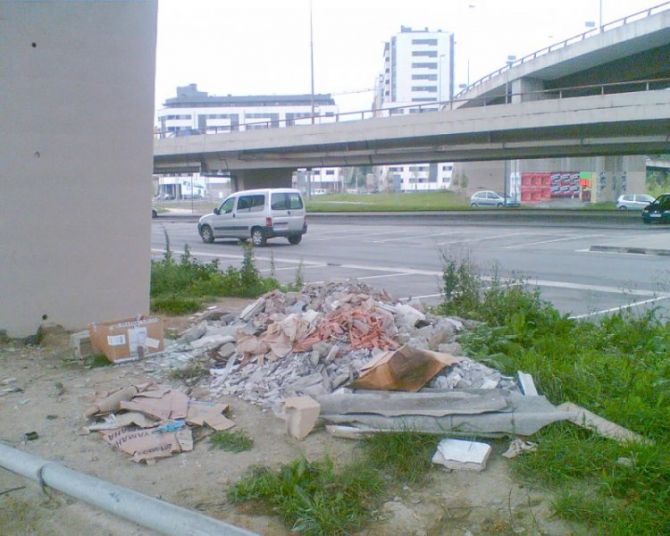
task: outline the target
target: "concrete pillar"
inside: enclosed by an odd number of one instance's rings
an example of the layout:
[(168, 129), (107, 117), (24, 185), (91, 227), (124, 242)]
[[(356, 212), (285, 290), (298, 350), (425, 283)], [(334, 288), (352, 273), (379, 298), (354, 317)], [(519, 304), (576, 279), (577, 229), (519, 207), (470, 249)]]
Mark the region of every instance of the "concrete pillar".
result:
[(234, 191), (262, 188), (290, 188), (292, 185), (293, 168), (280, 168), (278, 169), (254, 169), (238, 171), (232, 171), (232, 175), (231, 186)]
[(527, 101), (542, 100), (548, 97), (542, 93), (533, 93), (531, 92), (542, 91), (545, 89), (543, 80), (527, 77), (514, 80), (511, 83), (512, 103), (527, 102)]
[(0, 203), (0, 328), (12, 336), (24, 336), (34, 333), (43, 321), (58, 323), (69, 329), (79, 329), (89, 322), (121, 318), (149, 312), (151, 202), (153, 155), (153, 118), (157, 4), (155, 0), (102, 2), (56, 0), (31, 2), (4, 0), (0, 8), (0, 116), (0, 155), (2, 182)]

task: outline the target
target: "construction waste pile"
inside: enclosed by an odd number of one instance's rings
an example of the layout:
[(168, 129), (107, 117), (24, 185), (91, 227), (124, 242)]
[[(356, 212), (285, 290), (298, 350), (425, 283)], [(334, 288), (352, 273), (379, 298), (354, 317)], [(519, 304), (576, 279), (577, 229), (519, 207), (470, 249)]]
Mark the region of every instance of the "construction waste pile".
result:
[[(460, 346), (456, 341), (458, 334), (472, 324), (457, 318), (441, 317), (424, 312), (420, 303), (394, 303), (386, 293), (376, 291), (360, 283), (345, 282), (305, 286), (301, 292), (270, 292), (251, 304), (237, 317), (213, 311), (206, 312), (203, 319), (188, 330), (160, 356), (145, 361), (149, 372), (186, 366), (204, 359), (211, 375), (210, 388), (213, 397), (232, 395), (267, 408), (276, 407), (284, 398), (298, 395), (321, 396), (343, 388), (406, 390), (408, 380), (412, 391), (425, 387), (437, 389), (502, 389), (519, 392), (516, 381), (491, 368), (462, 356)], [(366, 379), (372, 366), (378, 372), (383, 363), (374, 363), (394, 352), (398, 353), (389, 366), (405, 368), (396, 375), (398, 384), (378, 384)], [(408, 369), (418, 366), (428, 368), (418, 376)]]
[[(457, 318), (436, 316), (425, 311), (419, 302), (395, 303), (390, 296), (359, 283), (343, 282), (307, 285), (299, 292), (272, 291), (255, 301), (238, 316), (213, 308), (201, 314), (199, 320), (159, 355), (142, 360), (146, 372), (160, 380), (172, 371), (197, 366), (209, 372), (197, 385), (208, 389), (212, 401), (227, 394), (270, 409), (286, 420), (287, 433), (302, 440), (320, 419), (333, 436), (356, 438), (366, 434), (402, 430), (471, 437), (529, 436), (550, 423), (565, 420), (596, 429), (600, 434), (619, 440), (638, 440), (637, 435), (570, 403), (555, 406), (537, 392), (531, 376), (520, 372), (513, 378), (464, 356), (457, 340), (459, 334), (477, 324)], [(118, 432), (120, 422), (146, 428), (178, 426), (164, 445), (153, 445), (139, 451), (125, 448), (139, 462), (145, 450), (172, 452), (191, 449), (190, 427), (206, 424), (218, 430), (235, 424), (223, 417), (224, 405), (210, 404), (206, 407), (210, 420), (192, 417), (191, 411), (203, 411), (199, 403), (165, 386), (134, 387), (134, 395), (117, 409), (140, 412), (136, 416), (126, 413), (97, 423), (98, 428), (113, 424), (113, 431), (105, 430), (105, 439), (119, 449), (129, 442), (122, 433), (138, 433), (124, 427)], [(491, 449), (452, 439), (441, 442), (433, 460), (450, 468), (462, 463), (462, 468), (482, 470)], [(165, 407), (176, 407), (176, 413), (153, 413), (152, 402), (166, 398)], [(533, 447), (518, 441), (510, 456)], [(478, 459), (468, 458), (479, 451)], [(102, 411), (88, 416), (105, 415)]]

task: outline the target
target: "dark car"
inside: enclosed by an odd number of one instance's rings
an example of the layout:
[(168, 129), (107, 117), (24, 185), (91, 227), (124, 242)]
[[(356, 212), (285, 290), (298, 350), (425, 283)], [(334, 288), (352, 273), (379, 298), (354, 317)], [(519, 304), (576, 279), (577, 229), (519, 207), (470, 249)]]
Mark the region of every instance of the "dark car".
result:
[(670, 193), (665, 193), (659, 196), (642, 210), (642, 218), (644, 223), (670, 223)]

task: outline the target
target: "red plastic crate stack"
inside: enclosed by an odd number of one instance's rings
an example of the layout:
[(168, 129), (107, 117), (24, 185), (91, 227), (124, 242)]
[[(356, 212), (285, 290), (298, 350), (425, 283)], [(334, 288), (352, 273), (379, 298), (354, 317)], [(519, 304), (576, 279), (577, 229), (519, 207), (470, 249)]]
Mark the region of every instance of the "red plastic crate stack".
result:
[(521, 175), (521, 201), (524, 203), (530, 203), (543, 201), (551, 198), (551, 172), (523, 172)]

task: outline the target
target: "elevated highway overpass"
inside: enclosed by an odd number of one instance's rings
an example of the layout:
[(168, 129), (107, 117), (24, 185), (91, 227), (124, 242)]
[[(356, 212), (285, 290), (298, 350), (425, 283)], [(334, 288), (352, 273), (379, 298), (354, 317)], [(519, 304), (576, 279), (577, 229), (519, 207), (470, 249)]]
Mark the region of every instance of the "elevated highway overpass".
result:
[(241, 131), (161, 139), (155, 140), (154, 169), (156, 173), (202, 172), (209, 173), (230, 173), (235, 179), (234, 188), (290, 184), (292, 172), (297, 168), (442, 162), (466, 162), (569, 157), (670, 153), (670, 6), (667, 2), (526, 56), (476, 82), (453, 101), (442, 104), (441, 111), (424, 111), (439, 103), (412, 106), (417, 113), (407, 113), (403, 110), (383, 110), (361, 115), (365, 120), (265, 129), (253, 124)]
[(556, 156), (589, 156), (662, 153), (670, 150), (670, 90), (650, 90), (646, 91), (505, 104), (328, 124), (171, 138), (155, 140), (154, 167), (156, 172), (200, 171), (209, 172), (230, 172), (242, 179), (239, 187), (270, 184), (261, 180), (285, 182), (293, 170), (301, 168), (443, 161), (472, 161), (533, 158)]

